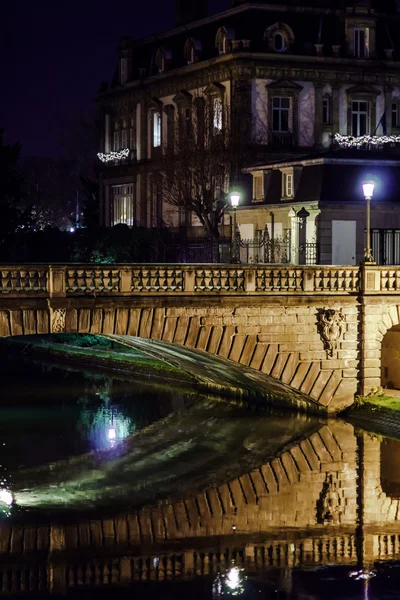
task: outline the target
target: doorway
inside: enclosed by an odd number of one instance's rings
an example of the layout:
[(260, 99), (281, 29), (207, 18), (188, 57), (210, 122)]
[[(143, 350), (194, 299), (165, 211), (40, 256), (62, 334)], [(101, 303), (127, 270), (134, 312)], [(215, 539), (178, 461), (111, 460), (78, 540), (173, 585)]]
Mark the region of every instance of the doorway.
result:
[(332, 222), (332, 265), (356, 265), (356, 221), (340, 221), (336, 220)]

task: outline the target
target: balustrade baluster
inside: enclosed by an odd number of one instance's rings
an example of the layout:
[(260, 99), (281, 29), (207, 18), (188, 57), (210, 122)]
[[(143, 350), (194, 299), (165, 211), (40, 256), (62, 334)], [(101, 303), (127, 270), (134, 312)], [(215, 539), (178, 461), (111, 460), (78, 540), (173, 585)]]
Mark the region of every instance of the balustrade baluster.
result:
[(160, 273), (158, 269), (156, 269), (154, 273), (154, 280), (153, 289), (156, 289), (154, 290), (159, 291), (160, 287)]
[(161, 287), (164, 291), (168, 291), (170, 288), (170, 275), (168, 269), (164, 269), (163, 268), (161, 277), (163, 278), (163, 282), (161, 286)]
[(181, 291), (181, 289), (182, 288), (178, 287), (176, 276), (177, 276), (177, 273), (175, 269), (173, 269), (171, 273), (171, 287), (172, 291), (178, 290)]
[(143, 272), (144, 278), (148, 277), (147, 278), (147, 280), (145, 284), (145, 288), (149, 291), (151, 291), (152, 286), (151, 275), (151, 271), (149, 270)]

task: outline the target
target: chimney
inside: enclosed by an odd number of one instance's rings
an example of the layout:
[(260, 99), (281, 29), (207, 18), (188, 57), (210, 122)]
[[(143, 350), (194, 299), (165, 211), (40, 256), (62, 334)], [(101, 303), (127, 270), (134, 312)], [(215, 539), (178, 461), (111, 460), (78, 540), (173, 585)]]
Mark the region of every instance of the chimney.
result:
[(208, 0), (176, 0), (176, 25), (181, 26), (208, 16)]

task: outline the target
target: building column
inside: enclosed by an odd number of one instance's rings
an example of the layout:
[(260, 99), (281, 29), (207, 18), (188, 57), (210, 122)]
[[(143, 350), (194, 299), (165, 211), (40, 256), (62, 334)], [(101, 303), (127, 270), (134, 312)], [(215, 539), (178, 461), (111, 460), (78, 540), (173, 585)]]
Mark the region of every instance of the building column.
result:
[(110, 146), (110, 116), (109, 114), (105, 114), (104, 121), (105, 121), (104, 134), (104, 149), (105, 153), (109, 153), (111, 149)]
[(315, 146), (318, 150), (323, 148), (323, 84), (317, 82), (315, 85)]
[(299, 265), (299, 232), (298, 221), (297, 216), (295, 211), (292, 207), (289, 211), (288, 215), (290, 219), (290, 226), (291, 236), (290, 240), (291, 246), (291, 263), (295, 265)]
[(104, 185), (103, 190), (104, 188), (104, 222), (104, 226), (109, 227), (111, 226), (111, 186), (109, 185)]
[(393, 88), (390, 86), (385, 86), (384, 91), (385, 104), (386, 116), (386, 132), (388, 136), (392, 134), (392, 96)]
[(340, 111), (340, 89), (341, 89), (339, 85), (332, 85), (332, 131), (333, 135), (336, 133), (340, 133), (340, 117), (339, 119)]

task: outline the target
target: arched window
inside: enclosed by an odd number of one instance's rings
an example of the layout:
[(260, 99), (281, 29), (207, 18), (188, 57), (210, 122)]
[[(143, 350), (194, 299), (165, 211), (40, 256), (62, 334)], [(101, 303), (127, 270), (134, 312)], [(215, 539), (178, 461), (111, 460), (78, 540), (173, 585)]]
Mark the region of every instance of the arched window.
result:
[(230, 28), (224, 27), (220, 27), (216, 35), (215, 41), (215, 45), (218, 51), (219, 55), (227, 54), (230, 50), (230, 43), (234, 38), (234, 31)]
[(163, 47), (159, 47), (156, 53), (155, 60), (155, 64), (157, 69), (159, 73), (163, 73), (167, 70), (172, 58), (172, 53), (170, 49)]
[(275, 50), (278, 52), (280, 52), (284, 51), (285, 47), (285, 41), (281, 32), (280, 34), (279, 32), (275, 34), (274, 39), (274, 44)]
[(186, 62), (190, 65), (198, 61), (201, 53), (201, 42), (192, 38), (188, 38), (185, 43), (184, 50), (184, 54)]
[(294, 36), (293, 31), (287, 24), (283, 23), (276, 23), (266, 29), (264, 35), (264, 39), (266, 43), (268, 51), (273, 52), (283, 53), (288, 51), (294, 42)]

